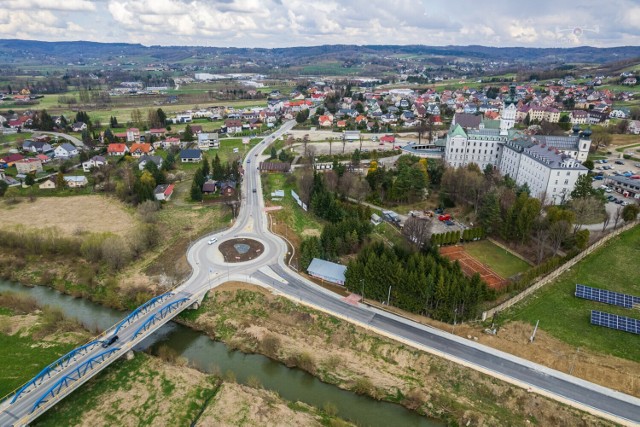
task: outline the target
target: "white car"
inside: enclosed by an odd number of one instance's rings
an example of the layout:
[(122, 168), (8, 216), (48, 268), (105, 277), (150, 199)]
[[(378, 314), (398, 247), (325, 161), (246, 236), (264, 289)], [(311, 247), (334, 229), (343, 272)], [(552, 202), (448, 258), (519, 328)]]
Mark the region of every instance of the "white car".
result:
[(211, 238), (208, 242), (209, 245), (211, 245), (217, 242), (217, 238), (213, 237), (214, 238)]

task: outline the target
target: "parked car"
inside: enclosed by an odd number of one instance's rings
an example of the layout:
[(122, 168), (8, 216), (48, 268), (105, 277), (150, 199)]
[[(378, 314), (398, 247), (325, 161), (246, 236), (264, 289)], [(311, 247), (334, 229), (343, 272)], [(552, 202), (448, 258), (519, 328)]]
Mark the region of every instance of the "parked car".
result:
[(446, 221), (451, 220), (451, 215), (449, 214), (442, 214), (438, 216), (439, 221)]
[(622, 201), (621, 205), (624, 206), (630, 205), (631, 203), (631, 202), (624, 200), (626, 201)]
[(620, 165), (624, 165), (625, 164), (624, 161), (620, 160), (616, 160), (615, 163), (616, 164)]
[(610, 195), (606, 197), (608, 201), (613, 202), (617, 199), (614, 196)]
[(623, 200), (617, 199), (615, 201), (616, 204), (622, 204), (623, 202)]
[(595, 176), (593, 179), (596, 180), (603, 180), (604, 178), (604, 176), (600, 175)]
[(446, 220), (445, 222), (446, 226), (452, 226), (456, 224), (454, 222), (450, 220)]

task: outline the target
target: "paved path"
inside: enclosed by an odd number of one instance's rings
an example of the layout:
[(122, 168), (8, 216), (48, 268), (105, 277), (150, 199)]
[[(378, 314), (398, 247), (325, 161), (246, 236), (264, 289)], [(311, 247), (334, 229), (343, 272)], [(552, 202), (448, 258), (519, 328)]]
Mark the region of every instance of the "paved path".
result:
[(63, 133), (56, 132), (42, 131), (34, 131), (33, 135), (42, 134), (50, 135), (65, 139), (69, 141), (74, 144), (77, 148), (86, 148), (85, 144), (79, 139), (74, 136)]

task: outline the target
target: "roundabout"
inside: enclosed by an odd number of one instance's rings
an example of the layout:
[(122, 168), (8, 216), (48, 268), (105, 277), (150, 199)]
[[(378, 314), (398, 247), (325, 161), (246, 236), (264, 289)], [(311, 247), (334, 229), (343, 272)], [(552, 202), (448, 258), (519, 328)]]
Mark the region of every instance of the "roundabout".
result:
[(225, 263), (239, 263), (253, 260), (264, 254), (264, 244), (255, 239), (247, 238), (233, 238), (220, 243), (218, 249), (223, 256)]

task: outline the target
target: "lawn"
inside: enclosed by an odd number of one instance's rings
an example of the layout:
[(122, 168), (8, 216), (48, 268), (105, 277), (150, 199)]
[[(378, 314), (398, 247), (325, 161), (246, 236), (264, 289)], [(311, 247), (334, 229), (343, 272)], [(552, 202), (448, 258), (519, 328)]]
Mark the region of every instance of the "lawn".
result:
[[(46, 344), (36, 345), (30, 336), (20, 336), (20, 334), (15, 334), (10, 336), (0, 332), (0, 350), (0, 398), (19, 387), (38, 373), (46, 366), (76, 346), (72, 343), (59, 343), (47, 342)], [(4, 322), (1, 315), (0, 317), (0, 323)]]
[(485, 264), (503, 278), (508, 278), (529, 269), (529, 265), (524, 261), (501, 248), (488, 240), (481, 240), (463, 245), (465, 250), (472, 256), (482, 263)]
[[(310, 213), (305, 211), (299, 207), (291, 195), (291, 190), (296, 189), (296, 185), (292, 175), (288, 175), (276, 173), (262, 174), (263, 191), (266, 200), (271, 200), (270, 193), (276, 190), (284, 190), (286, 196), (280, 201), (274, 201), (271, 205), (282, 205), (283, 209), (275, 212), (276, 221), (285, 221), (291, 229), (292, 229), (300, 236), (306, 236), (315, 233), (319, 235), (323, 227), (321, 223)], [(309, 230), (316, 230), (310, 232)]]
[(588, 348), (603, 353), (640, 362), (640, 336), (596, 326), (590, 325), (590, 310), (598, 310), (640, 319), (640, 312), (576, 298), (574, 295), (576, 283), (623, 293), (640, 296), (640, 271), (637, 267), (637, 261), (640, 254), (640, 227), (635, 227), (616, 238), (606, 245), (587, 257), (552, 284), (548, 285), (533, 296), (509, 310), (503, 315), (509, 320), (520, 320), (533, 324), (540, 319), (540, 328), (557, 338), (571, 345)]

